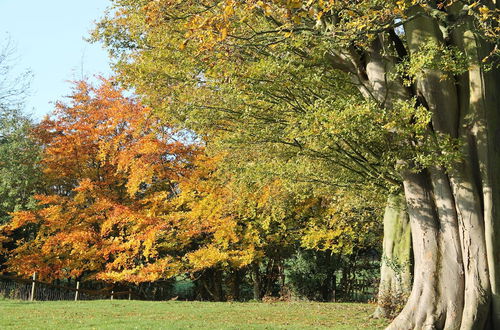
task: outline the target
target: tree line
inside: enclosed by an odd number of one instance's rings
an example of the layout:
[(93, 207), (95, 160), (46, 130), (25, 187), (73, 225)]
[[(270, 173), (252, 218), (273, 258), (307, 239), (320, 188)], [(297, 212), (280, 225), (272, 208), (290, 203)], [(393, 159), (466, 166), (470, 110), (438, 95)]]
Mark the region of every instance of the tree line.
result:
[[(399, 297), (407, 302), (389, 328), (398, 329), (484, 329), (500, 325), (498, 210), (500, 203), (498, 89), (499, 1), (433, 1), (312, 1), (280, 0), (150, 1), (114, 0), (105, 17), (97, 23), (91, 39), (104, 44), (114, 61), (116, 83), (135, 92), (162, 124), (173, 124), (164, 146), (171, 137), (190, 151), (185, 154), (152, 160), (155, 165), (181, 166), (184, 172), (178, 177), (161, 177), (160, 170), (144, 161), (157, 157), (134, 148), (133, 143), (154, 132), (126, 133), (127, 138), (109, 137), (98, 141), (98, 163), (106, 161), (120, 180), (118, 199), (121, 209), (108, 232), (99, 253), (111, 250), (105, 272), (95, 276), (134, 276), (150, 266), (166, 273), (187, 263), (196, 270), (219, 263), (240, 269), (289, 246), (346, 254), (373, 245), (382, 217), (384, 226), (381, 282), (377, 315), (391, 314), (387, 307)], [(63, 193), (47, 199), (43, 207), (18, 217), (20, 226), (58, 218), (61, 212), (69, 212), (70, 218), (93, 209), (88, 203), (98, 203), (98, 217), (114, 219), (114, 206), (99, 203), (104, 190), (95, 188), (96, 182), (79, 179), (66, 197)], [(172, 181), (171, 190), (159, 189), (170, 196), (158, 202), (155, 185)], [(182, 263), (173, 253), (162, 253), (183, 240)], [(146, 215), (126, 203), (134, 201), (155, 211)], [(105, 118), (89, 125), (107, 130), (111, 125)], [(151, 237), (146, 238), (136, 225), (145, 220)], [(134, 127), (127, 122), (114, 135)], [(174, 215), (176, 220), (154, 221)], [(193, 249), (193, 239), (202, 244)], [(92, 165), (78, 171), (92, 171)], [(173, 237), (159, 238), (167, 232)]]
[[(294, 186), (278, 177), (261, 177), (262, 182), (248, 181), (224, 168), (225, 154), (220, 151), (210, 155), (205, 140), (198, 138), (194, 132), (171, 125), (134, 97), (125, 97), (123, 89), (113, 80), (102, 79), (96, 88), (84, 81), (75, 82), (72, 94), (66, 103), (57, 103), (54, 113), (35, 125), (18, 113), (22, 121), (15, 120), (5, 125), (5, 180), (26, 179), (30, 182), (29, 204), (19, 200), (20, 192), (10, 189), (14, 184), (6, 181), (5, 186), (11, 197), (5, 197), (5, 219), (1, 231), (5, 271), (26, 277), (36, 272), (39, 280), (49, 281), (74, 279), (91, 282), (100, 281), (122, 286), (156, 283), (186, 277), (196, 286), (186, 298), (221, 301), (242, 299), (243, 285), (252, 290), (245, 298), (258, 299), (291, 295), (292, 286), (296, 295), (305, 298), (332, 301), (337, 284), (333, 279), (334, 273), (341, 270), (340, 287), (345, 287), (362, 269), (356, 259), (377, 249), (380, 237), (377, 205), (352, 204), (356, 196), (343, 195), (334, 199), (313, 190), (311, 185)], [(314, 269), (319, 270), (316, 280), (306, 281), (303, 276)], [(21, 131), (8, 131), (21, 122), (25, 122)], [(302, 274), (292, 263), (306, 268)], [(30, 170), (15, 167), (19, 161)], [(337, 299), (342, 299), (342, 289), (337, 289)], [(367, 236), (359, 236), (357, 231), (365, 231)], [(321, 264), (325, 258), (331, 261), (326, 265)], [(303, 288), (307, 281), (312, 288)], [(285, 272), (289, 278), (285, 285)]]

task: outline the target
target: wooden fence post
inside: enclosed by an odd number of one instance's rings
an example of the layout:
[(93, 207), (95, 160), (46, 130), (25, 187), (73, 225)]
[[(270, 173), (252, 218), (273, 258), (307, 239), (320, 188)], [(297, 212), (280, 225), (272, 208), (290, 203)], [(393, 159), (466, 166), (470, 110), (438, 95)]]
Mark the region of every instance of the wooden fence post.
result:
[(30, 301), (34, 301), (35, 290), (36, 272), (34, 272), (32, 278), (32, 286), (31, 290)]
[(114, 300), (114, 290), (112, 290), (111, 293), (111, 300)]
[(132, 291), (130, 290), (129, 289), (128, 300), (131, 300), (131, 295)]
[(336, 288), (337, 290), (336, 284), (337, 280), (336, 282), (336, 276), (334, 273), (333, 277), (333, 281), (332, 279), (333, 284), (332, 287), (333, 285), (332, 296), (332, 301), (335, 302), (336, 302)]
[(78, 300), (79, 290), (79, 286), (80, 282), (78, 281), (77, 281), (76, 286), (75, 296), (74, 300), (76, 301)]

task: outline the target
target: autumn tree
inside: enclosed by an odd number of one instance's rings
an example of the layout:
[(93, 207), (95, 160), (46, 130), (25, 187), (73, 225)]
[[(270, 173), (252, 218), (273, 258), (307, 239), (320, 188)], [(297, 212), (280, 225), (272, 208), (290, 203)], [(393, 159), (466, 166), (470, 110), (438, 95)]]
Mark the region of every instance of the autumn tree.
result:
[[(251, 225), (244, 225), (238, 207), (235, 193), (227, 179), (220, 175), (218, 168), (221, 156), (214, 156), (200, 155), (193, 163), (193, 171), (179, 182), (179, 195), (171, 202), (175, 204), (175, 216), (179, 225), (177, 231), (182, 237), (185, 248), (178, 251), (184, 262), (183, 271), (191, 276), (194, 280), (200, 300), (208, 300), (221, 301), (227, 298), (237, 300), (239, 296), (240, 286), (243, 269), (249, 265), (259, 255), (258, 248), (258, 235)], [(223, 277), (224, 273), (230, 277), (230, 291), (226, 295), (223, 290)]]
[[(186, 254), (188, 264), (186, 270), (193, 275), (208, 294), (201, 295), (207, 299), (221, 300), (221, 275), (229, 276), (230, 297), (236, 297), (245, 272), (253, 285), (254, 299), (259, 300), (264, 296), (285, 295), (285, 279), (286, 261), (300, 249), (319, 250), (332, 255), (352, 255), (364, 249), (377, 248), (380, 237), (380, 225), (377, 219), (380, 214), (380, 200), (374, 193), (368, 204), (360, 195), (339, 190), (334, 197), (326, 195), (309, 183), (294, 183), (289, 180), (270, 176), (260, 177), (247, 168), (248, 173), (235, 174), (229, 155), (201, 158), (195, 163), (196, 170), (179, 184), (180, 193), (177, 200), (181, 203), (178, 214), (193, 234), (190, 239), (196, 248)], [(356, 234), (361, 231), (368, 234), (361, 236)], [(280, 288), (281, 292), (276, 292), (275, 288)]]
[(210, 130), (222, 128), (244, 138), (248, 145), (256, 141), (275, 143), (298, 149), (295, 155), (308, 155), (347, 170), (346, 175), (330, 175), (334, 182), (360, 182), (364, 176), (376, 184), (402, 185), (411, 227), (415, 268), (412, 292), (404, 309), (389, 327), (396, 329), (444, 328), (479, 329), (500, 325), (498, 238), (499, 217), (497, 207), (500, 197), (498, 136), (498, 14), (500, 5), (498, 1), (264, 1), (115, 1), (116, 12), (100, 23), (96, 35), (121, 59), (117, 67), (125, 81), (146, 95), (146, 100), (163, 108), (166, 114)]
[[(254, 299), (260, 300), (269, 289), (269, 284), (277, 280), (277, 272), (282, 272), (284, 259), (290, 255), (298, 246), (299, 238), (304, 229), (303, 220), (305, 211), (298, 207), (300, 200), (293, 197), (278, 180), (256, 183), (243, 182), (241, 175), (237, 177), (227, 169), (222, 154), (214, 157), (200, 158), (196, 163), (196, 171), (179, 185), (180, 192), (178, 200), (184, 204), (184, 212), (179, 213), (192, 231), (196, 229), (197, 233), (191, 237), (192, 245), (196, 247), (185, 255), (188, 265), (186, 270), (199, 280), (204, 297), (217, 300), (222, 300), (222, 275), (229, 277), (230, 299), (237, 299), (244, 274), (250, 274), (254, 288)], [(274, 278), (266, 282), (259, 266), (265, 263), (273, 267), (268, 267), (268, 277)]]
[(170, 251), (176, 251), (175, 231), (167, 229), (175, 226), (175, 222), (166, 218), (169, 213), (169, 200), (175, 195), (179, 178), (189, 172), (191, 159), (198, 153), (198, 147), (193, 144), (185, 143), (182, 134), (173, 127), (160, 122), (152, 112), (132, 98), (125, 97), (122, 90), (109, 80), (103, 80), (98, 88), (82, 81), (76, 83), (69, 104), (58, 103), (54, 114), (41, 122), (36, 129), (36, 135), (43, 147), (42, 162), (43, 174), (47, 187), (47, 193), (36, 196), (38, 204), (36, 209), (16, 212), (10, 222), (1, 229), (4, 234), (8, 235), (33, 225), (37, 228), (36, 235), (14, 243), (18, 246), (11, 251), (8, 263), (9, 270), (25, 276), (36, 270), (42, 279), (81, 277), (117, 282), (135, 282), (152, 281), (177, 274), (180, 262)]

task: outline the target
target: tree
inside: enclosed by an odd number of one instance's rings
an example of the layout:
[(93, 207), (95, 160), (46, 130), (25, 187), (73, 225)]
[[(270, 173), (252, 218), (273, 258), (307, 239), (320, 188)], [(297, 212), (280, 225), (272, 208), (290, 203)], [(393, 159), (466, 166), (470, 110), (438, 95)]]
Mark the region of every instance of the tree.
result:
[(13, 76), (14, 67), (12, 63), (15, 51), (11, 43), (7, 41), (2, 47), (0, 54), (0, 107), (0, 224), (5, 223), (10, 217), (8, 213), (32, 207), (34, 203), (32, 196), (40, 187), (39, 168), (37, 164), (39, 157), (39, 148), (30, 135), (33, 124), (29, 117), (22, 114), (23, 101), (28, 91), (30, 73), (26, 72), (17, 76)]
[(29, 92), (32, 74), (29, 69), (17, 74), (15, 73), (16, 69), (15, 64), (16, 49), (12, 41), (8, 38), (3, 41), (0, 52), (0, 103), (2, 107), (2, 110), (11, 109), (22, 109), (24, 104), (25, 97)]
[[(42, 190), (40, 165), (39, 164), (41, 149), (32, 136), (33, 121), (27, 116), (22, 113), (24, 98), (28, 92), (30, 73), (26, 72), (13, 77), (14, 66), (12, 62), (15, 52), (9, 40), (2, 47), (0, 54), (0, 108), (0, 226), (7, 222), (11, 219), (10, 213), (17, 211), (31, 209), (37, 204), (32, 196)], [(4, 242), (5, 237), (0, 236), (0, 250), (10, 249), (11, 245)], [(31, 233), (31, 231), (27, 231), (13, 239), (18, 239)], [(2, 268), (4, 261), (1, 257)]]
[(34, 235), (16, 243), (16, 248), (9, 252), (8, 269), (22, 275), (28, 275), (36, 271), (42, 279), (78, 277), (116, 282), (147, 282), (176, 275), (182, 264), (175, 253), (179, 239), (175, 238), (175, 219), (169, 217), (171, 208), (169, 201), (176, 193), (176, 186), (179, 179), (190, 171), (191, 161), (198, 152), (199, 146), (182, 142), (182, 132), (176, 131), (174, 127), (161, 123), (149, 108), (145, 107), (132, 98), (123, 97), (122, 92), (111, 80), (103, 80), (98, 89), (85, 82), (77, 82), (69, 104), (57, 103), (55, 115), (41, 122), (36, 129), (37, 138), (43, 146), (42, 164), (47, 193), (36, 196), (38, 201), (36, 209), (14, 213), (12, 221), (2, 228), (3, 234), (12, 236), (17, 232), (33, 226), (37, 228)]
[(237, 300), (239, 295), (242, 270), (251, 263), (259, 256), (259, 239), (258, 234), (251, 224), (245, 225), (237, 195), (229, 180), (221, 174), (217, 167), (220, 161), (221, 155), (210, 157), (201, 154), (194, 163), (193, 171), (179, 183), (179, 194), (175, 200), (179, 231), (183, 239), (185, 248), (178, 251), (185, 262), (184, 271), (194, 277), (200, 299), (205, 300), (223, 301), (225, 297), (222, 286), (224, 272), (231, 277), (231, 291), (228, 295), (230, 299)]
[(35, 206), (34, 194), (40, 191), (41, 187), (41, 178), (40, 167), (38, 163), (40, 156), (40, 149), (38, 145), (31, 136), (32, 123), (28, 118), (24, 116), (17, 110), (3, 109), (2, 107), (0, 114), (0, 224), (6, 223), (10, 218), (9, 213), (22, 210), (31, 209)]
[(404, 197), (402, 194), (395, 195), (391, 194), (388, 199), (383, 219), (384, 223), (383, 245), (381, 263), (380, 281), (378, 295), (378, 305), (374, 313), (373, 317), (394, 317), (396, 313), (400, 312), (411, 291), (412, 270), (411, 269), (411, 240), (410, 225)]
[[(318, 151), (310, 132), (327, 131), (334, 142), (340, 137), (345, 137), (339, 148), (323, 157), (356, 173), (358, 166), (376, 182), (402, 183), (411, 225), (415, 267), (412, 291), (406, 306), (390, 328), (485, 328), (489, 323), (500, 327), (499, 226), (500, 177), (495, 170), (499, 163), (498, 134), (498, 16), (500, 3), (494, 0), (478, 2), (458, 1), (248, 1), (122, 1), (116, 1), (117, 15), (106, 18), (98, 27), (98, 36), (121, 60), (118, 68), (125, 80), (147, 96), (147, 101), (161, 105), (166, 113), (212, 128), (223, 127), (245, 133), (246, 141), (264, 140), (261, 133), (270, 133), (268, 141), (281, 142), (316, 155)], [(277, 88), (272, 79), (262, 79), (262, 71), (276, 63), (289, 63), (284, 74), (289, 80)], [(290, 74), (298, 67), (310, 73), (305, 77), (318, 77), (323, 93), (303, 83), (305, 78)], [(347, 97), (341, 85), (327, 83), (332, 76), (359, 89), (359, 96)], [(326, 102), (325, 91), (345, 104), (327, 107), (324, 117), (318, 116), (318, 110)], [(323, 117), (346, 129), (345, 136), (325, 126)], [(359, 119), (363, 113), (366, 127), (350, 125), (348, 113)], [(266, 122), (268, 127), (256, 130), (255, 122)], [(182, 92), (183, 88), (196, 97), (199, 102)], [(246, 131), (241, 125), (247, 120), (251, 123)], [(296, 127), (283, 134), (278, 129)], [(312, 121), (310, 113), (323, 120)], [(213, 94), (226, 101), (217, 103)], [(378, 145), (374, 157), (370, 151)], [(158, 85), (155, 77), (165, 81)]]
[[(264, 296), (279, 296), (285, 294), (285, 261), (301, 248), (318, 249), (325, 253), (351, 255), (360, 250), (377, 247), (380, 236), (380, 227), (376, 216), (380, 214), (377, 196), (372, 194), (370, 203), (351, 193), (338, 191), (336, 197), (324, 196), (311, 185), (306, 183), (295, 183), (275, 177), (260, 177), (253, 173), (233, 173), (230, 155), (218, 155), (214, 157), (200, 157), (194, 164), (195, 170), (180, 182), (177, 215), (192, 235), (184, 237), (191, 249), (184, 252), (187, 260), (186, 271), (198, 279), (202, 299), (221, 299), (221, 272), (229, 278), (232, 289), (229, 295), (236, 298), (242, 272), (250, 273), (254, 288), (254, 299), (259, 300)], [(368, 233), (360, 237), (356, 233), (361, 231)]]

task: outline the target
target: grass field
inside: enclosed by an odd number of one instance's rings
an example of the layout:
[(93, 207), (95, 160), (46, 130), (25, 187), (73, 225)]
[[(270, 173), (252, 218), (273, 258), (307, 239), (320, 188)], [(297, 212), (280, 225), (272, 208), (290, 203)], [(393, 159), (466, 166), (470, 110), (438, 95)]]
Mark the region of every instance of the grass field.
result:
[(7, 300), (0, 300), (0, 329), (73, 329), (77, 328), (96, 329), (328, 329), (382, 329), (387, 322), (368, 318), (374, 306), (365, 304), (319, 303), (226, 303), (169, 301), (165, 302), (121, 301), (88, 301), (72, 302), (68, 301), (48, 302), (31, 302)]

